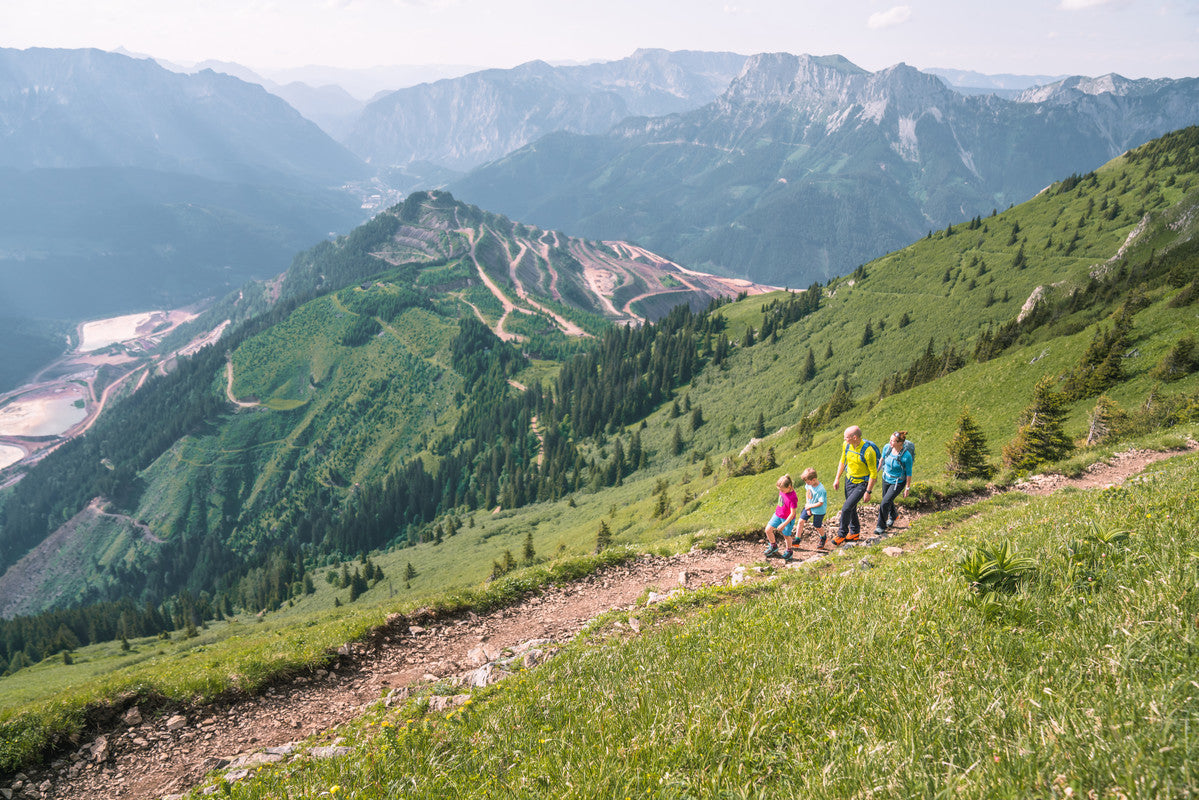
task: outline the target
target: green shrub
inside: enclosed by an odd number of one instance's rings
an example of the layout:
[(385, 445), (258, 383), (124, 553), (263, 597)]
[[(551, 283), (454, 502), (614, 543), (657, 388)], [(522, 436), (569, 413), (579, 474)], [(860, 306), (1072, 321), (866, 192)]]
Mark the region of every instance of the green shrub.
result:
[(988, 447), (984, 434), (969, 412), (968, 408), (963, 408), (957, 423), (957, 428), (952, 438), (946, 445), (948, 460), (945, 472), (951, 477), (964, 480), (975, 478), (988, 479), (994, 472), (994, 468), (987, 460)]
[(1051, 378), (1043, 378), (1034, 386), (1032, 402), (1021, 415), (1016, 437), (1004, 450), (1005, 460), (1009, 467), (1017, 471), (1030, 470), (1042, 464), (1057, 461), (1068, 456), (1073, 449), (1073, 443), (1065, 433), (1064, 424), (1068, 412), (1063, 395), (1055, 390)]

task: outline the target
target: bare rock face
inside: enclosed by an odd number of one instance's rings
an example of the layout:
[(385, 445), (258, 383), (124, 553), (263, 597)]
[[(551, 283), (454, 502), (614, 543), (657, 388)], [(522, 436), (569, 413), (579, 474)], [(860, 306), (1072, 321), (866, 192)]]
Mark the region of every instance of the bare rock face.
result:
[(656, 116), (696, 108), (716, 98), (741, 69), (747, 57), (730, 53), (700, 53), (639, 50), (628, 58), (605, 63), (574, 66), (553, 66), (536, 60), (510, 69), (485, 70), (456, 78), (421, 84), (393, 92), (368, 103), (345, 141), (350, 150), (372, 163), (402, 165), (423, 161), (462, 172), (506, 154), (556, 130), (599, 134), (631, 115)]
[(1017, 316), (1017, 322), (1022, 322), (1036, 307), (1039, 302), (1043, 299), (1045, 292), (1045, 286), (1037, 286), (1026, 300)]

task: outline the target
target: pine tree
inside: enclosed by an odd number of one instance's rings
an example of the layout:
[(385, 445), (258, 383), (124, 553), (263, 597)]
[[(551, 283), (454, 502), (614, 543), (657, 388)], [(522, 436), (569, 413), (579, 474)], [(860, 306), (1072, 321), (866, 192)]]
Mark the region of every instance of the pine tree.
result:
[(816, 365), (813, 350), (809, 346), (804, 365), (801, 371), (800, 377), (801, 381), (806, 382), (812, 380), (816, 374)]
[(1199, 357), (1196, 353), (1196, 339), (1189, 335), (1181, 338), (1152, 371), (1151, 376), (1164, 381), (1176, 381), (1199, 369)]
[(525, 565), (530, 565), (534, 562), (536, 555), (533, 539), (532, 531), (527, 531), (525, 539), (523, 553), (523, 561)]
[(628, 456), (629, 467), (630, 471), (635, 471), (646, 466), (646, 457), (643, 449), (640, 431), (638, 430), (633, 433), (631, 438)]
[(669, 513), (669, 497), (665, 486), (658, 495), (654, 513), (654, 518), (665, 518)]
[(672, 439), (672, 453), (677, 456), (681, 454), (685, 447), (678, 425), (675, 425), (673, 430)]
[(968, 409), (963, 408), (958, 420), (955, 434), (946, 446), (948, 457), (946, 472), (949, 476), (958, 479), (989, 478), (995, 470), (987, 461), (988, 446), (984, 434), (970, 414)]
[(1018, 470), (1030, 470), (1042, 464), (1059, 460), (1067, 456), (1073, 449), (1073, 443), (1066, 435), (1063, 427), (1067, 413), (1064, 396), (1053, 388), (1053, 380), (1047, 377), (1040, 380), (1034, 387), (1032, 401), (1020, 416), (1016, 438), (1004, 450), (1005, 462), (1012, 468)]
[(872, 343), (874, 338), (873, 328), (871, 323), (868, 319), (865, 324), (865, 325), (860, 343), (860, 347), (864, 347)]
[(760, 411), (755, 424), (754, 433), (754, 438), (764, 438), (766, 434), (765, 422), (763, 413)]
[(405, 570), (405, 580), (410, 581), (418, 575), (417, 571), (411, 563), (412, 562), (407, 562)]
[(827, 406), (825, 414), (825, 419), (830, 421), (853, 408), (854, 404), (851, 388), (846, 377), (841, 375), (838, 380)]
[(612, 536), (609, 528), (605, 521), (600, 520), (596, 538), (596, 544), (594, 552), (598, 554), (610, 545)]
[(361, 595), (367, 591), (368, 587), (366, 579), (362, 575), (356, 567), (351, 579), (349, 600), (352, 602), (356, 601)]
[(1128, 414), (1117, 404), (1105, 395), (1101, 395), (1089, 415), (1088, 433), (1085, 442), (1086, 446), (1094, 446), (1118, 438), (1125, 430), (1129, 421)]

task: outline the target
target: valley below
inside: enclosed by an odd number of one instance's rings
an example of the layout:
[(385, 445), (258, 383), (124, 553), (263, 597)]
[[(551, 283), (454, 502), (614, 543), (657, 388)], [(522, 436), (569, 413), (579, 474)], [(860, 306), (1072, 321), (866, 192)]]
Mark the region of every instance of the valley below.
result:
[(20, 478), (22, 468), (40, 460), (62, 444), (86, 432), (113, 399), (135, 392), (151, 374), (165, 372), (177, 357), (189, 355), (218, 339), (225, 326), (199, 334), (183, 346), (166, 353), (157, 351), (166, 336), (197, 316), (198, 308), (147, 312), (79, 323), (73, 349), (37, 372), (27, 383), (0, 396), (0, 487), (10, 485)]

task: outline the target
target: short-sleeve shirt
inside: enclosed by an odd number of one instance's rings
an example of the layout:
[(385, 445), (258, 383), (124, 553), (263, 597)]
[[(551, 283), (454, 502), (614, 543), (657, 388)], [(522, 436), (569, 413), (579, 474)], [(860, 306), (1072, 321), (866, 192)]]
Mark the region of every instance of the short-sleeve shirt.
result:
[(913, 456), (906, 450), (897, 455), (894, 450), (889, 444), (883, 449), (882, 468), (882, 479), (885, 483), (892, 484), (903, 482), (912, 475), (913, 463)]
[[(805, 488), (807, 499), (805, 505), (811, 507), (811, 513), (815, 515), (823, 515), (827, 513), (827, 491), (822, 483), (818, 483), (814, 486), (808, 484)], [(813, 503), (818, 503), (820, 505), (812, 506)]]
[(845, 442), (839, 466), (844, 466), (847, 478), (854, 483), (861, 483), (870, 480), (876, 480), (878, 473), (878, 459), (873, 448), (866, 446), (864, 440), (857, 450)]
[(779, 518), (785, 520), (789, 518), (793, 511), (798, 510), (798, 497), (793, 488), (792, 490), (785, 492), (780, 491), (779, 498), (779, 504), (776, 508), (775, 513)]

